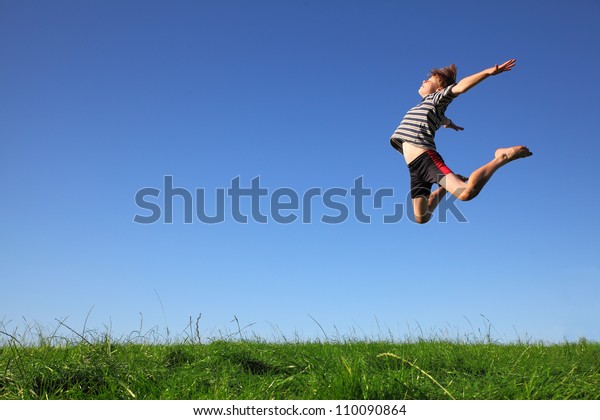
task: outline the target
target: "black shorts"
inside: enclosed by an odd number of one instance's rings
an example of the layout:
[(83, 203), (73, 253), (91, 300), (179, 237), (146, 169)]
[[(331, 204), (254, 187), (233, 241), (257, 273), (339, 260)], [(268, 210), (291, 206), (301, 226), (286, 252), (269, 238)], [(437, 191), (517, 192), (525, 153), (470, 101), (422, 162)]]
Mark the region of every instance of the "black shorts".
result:
[(433, 183), (438, 184), (443, 177), (453, 172), (444, 162), (441, 156), (435, 150), (426, 150), (408, 165), (411, 179), (411, 198), (415, 198), (421, 196), (429, 197)]

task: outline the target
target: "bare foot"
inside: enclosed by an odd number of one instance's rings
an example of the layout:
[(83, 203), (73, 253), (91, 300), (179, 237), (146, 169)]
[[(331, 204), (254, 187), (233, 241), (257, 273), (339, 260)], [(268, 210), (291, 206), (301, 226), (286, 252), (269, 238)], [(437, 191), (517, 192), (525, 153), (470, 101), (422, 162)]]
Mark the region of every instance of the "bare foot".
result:
[(495, 153), (495, 158), (500, 159), (506, 163), (520, 158), (524, 158), (532, 155), (528, 148), (524, 146), (515, 146), (507, 148), (502, 148), (498, 149)]

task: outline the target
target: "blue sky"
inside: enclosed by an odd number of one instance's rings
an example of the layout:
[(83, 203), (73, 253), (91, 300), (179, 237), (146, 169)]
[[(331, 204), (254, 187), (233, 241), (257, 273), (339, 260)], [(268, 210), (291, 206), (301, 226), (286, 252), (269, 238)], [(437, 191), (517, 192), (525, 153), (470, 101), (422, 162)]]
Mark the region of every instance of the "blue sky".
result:
[[(1, 321), (7, 331), (35, 326), (51, 332), (58, 318), (75, 330), (109, 331), (118, 338), (142, 327), (184, 340), (189, 319), (202, 314), (199, 326), (203, 337), (215, 337), (237, 331), (236, 317), (247, 333), (269, 339), (298, 338), (333, 337), (479, 337), (490, 329), (493, 338), (504, 341), (528, 338), (553, 342), (580, 339), (600, 340), (600, 265), (598, 261), (597, 176), (598, 136), (594, 129), (595, 101), (600, 93), (597, 81), (600, 4), (592, 0), (547, 3), (510, 1), (497, 3), (418, 1), (0, 1), (0, 171), (4, 184), (0, 218)], [(525, 143), (535, 155), (502, 168), (475, 201), (455, 204), (468, 223), (460, 223), (454, 216), (419, 227), (405, 217), (397, 223), (382, 223), (394, 203), (405, 203), (409, 180), (404, 162), (387, 141), (406, 111), (420, 100), (417, 90), (430, 68), (457, 63), (458, 79), (514, 57), (519, 61), (513, 71), (488, 80), (453, 102), (446, 113), (465, 131), (439, 130), (438, 149), (452, 169), (466, 175), (492, 158), (495, 148)], [(133, 217), (150, 213), (136, 204), (135, 195), (142, 188), (158, 188), (162, 195), (146, 198), (164, 210), (164, 176), (172, 176), (174, 187), (205, 191), (209, 215), (214, 208), (217, 189), (229, 189), (236, 177), (244, 189), (257, 177), (270, 194), (284, 187), (302, 194), (311, 189), (352, 188), (357, 177), (371, 190), (393, 189), (394, 197), (385, 199), (381, 210), (364, 198), (371, 223), (356, 221), (351, 196), (334, 198), (349, 208), (349, 219), (336, 225), (319, 220), (338, 211), (315, 204), (312, 223), (235, 222), (228, 207), (222, 224), (184, 223), (184, 199), (174, 197), (173, 223), (136, 224)], [(269, 197), (260, 197), (261, 211), (269, 216)], [(246, 197), (241, 209), (248, 214), (251, 201)]]

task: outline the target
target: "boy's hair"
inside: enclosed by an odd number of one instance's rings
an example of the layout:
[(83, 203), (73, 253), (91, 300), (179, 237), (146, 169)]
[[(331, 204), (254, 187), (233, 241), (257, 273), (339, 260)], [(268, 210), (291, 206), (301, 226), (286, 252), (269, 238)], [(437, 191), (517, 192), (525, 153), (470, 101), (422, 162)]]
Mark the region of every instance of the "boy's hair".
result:
[(430, 71), (430, 75), (436, 77), (439, 82), (441, 87), (444, 88), (452, 84), (456, 83), (457, 69), (455, 64), (449, 64), (451, 65), (441, 68), (435, 68)]

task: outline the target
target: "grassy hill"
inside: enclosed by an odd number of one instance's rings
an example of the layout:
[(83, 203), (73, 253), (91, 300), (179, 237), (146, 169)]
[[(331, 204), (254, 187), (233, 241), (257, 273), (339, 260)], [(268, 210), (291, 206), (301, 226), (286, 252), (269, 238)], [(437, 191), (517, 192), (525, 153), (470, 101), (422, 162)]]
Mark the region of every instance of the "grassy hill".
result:
[(4, 332), (5, 339), (0, 346), (0, 399), (212, 399), (231, 400), (292, 399), (357, 400), (459, 399), (600, 399), (600, 344), (582, 340), (576, 343), (548, 344), (520, 343), (516, 344), (466, 343), (432, 340), (401, 343), (376, 341), (270, 343), (259, 340), (214, 341), (207, 344), (189, 343), (150, 344), (112, 341), (108, 336), (91, 341), (81, 336), (78, 340), (45, 341), (32, 345), (23, 345), (14, 337)]

